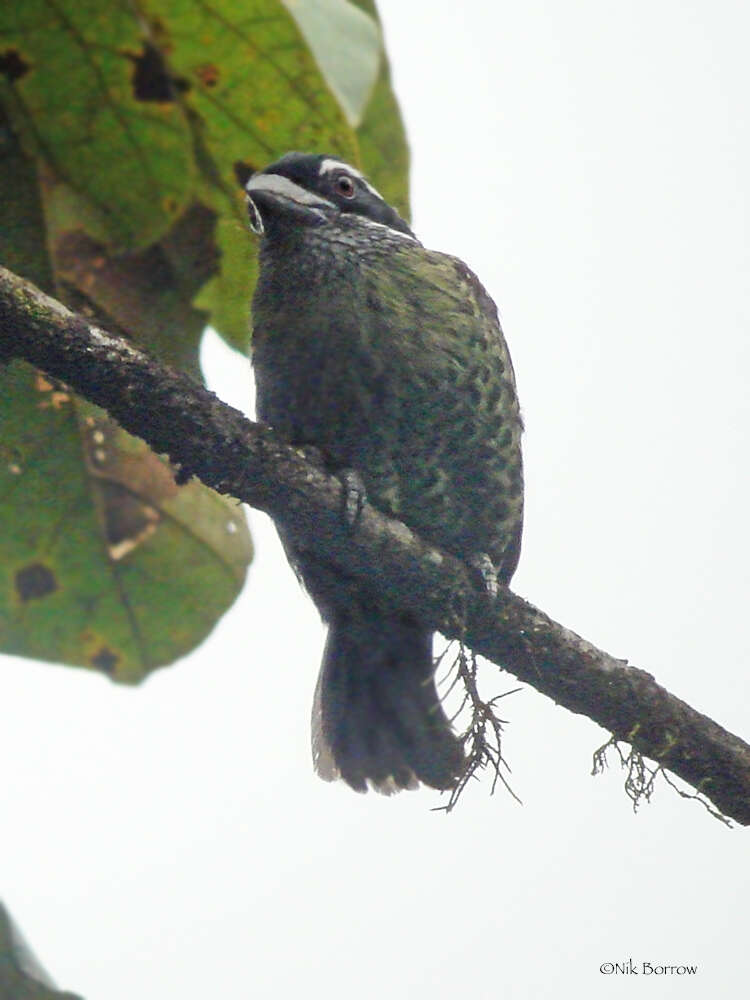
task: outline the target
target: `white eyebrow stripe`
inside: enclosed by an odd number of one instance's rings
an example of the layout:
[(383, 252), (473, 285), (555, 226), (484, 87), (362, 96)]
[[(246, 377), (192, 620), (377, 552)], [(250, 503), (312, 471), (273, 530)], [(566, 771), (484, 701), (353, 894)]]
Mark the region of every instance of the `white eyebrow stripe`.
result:
[(322, 159), (319, 170), (319, 175), (342, 169), (361, 180), (364, 179), (360, 171), (345, 162), (331, 158)]
[(319, 170), (319, 176), (338, 170), (343, 170), (347, 173), (356, 178), (374, 195), (380, 199), (384, 200), (380, 194), (366, 179), (360, 171), (345, 162), (330, 158), (326, 158), (321, 162)]

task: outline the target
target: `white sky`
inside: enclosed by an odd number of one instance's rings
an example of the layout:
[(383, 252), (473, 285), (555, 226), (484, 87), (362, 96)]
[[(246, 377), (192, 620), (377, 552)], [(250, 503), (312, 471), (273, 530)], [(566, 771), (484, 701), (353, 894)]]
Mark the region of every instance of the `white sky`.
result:
[[(324, 636), (314, 609), (300, 591), (265, 520), (253, 515), (258, 554), (244, 595), (199, 652), (133, 691), (90, 674), (6, 658), (0, 678), (0, 751), (3, 761), (2, 896), (58, 984), (96, 1000), (227, 997), (490, 998), (641, 996), (664, 998), (740, 994), (746, 982), (747, 833), (727, 829), (665, 787), (634, 817), (617, 771), (591, 778), (591, 755), (607, 734), (527, 688), (505, 701), (506, 752), (523, 806), (477, 785), (449, 818), (430, 811), (441, 799), (427, 790), (386, 799), (324, 784), (312, 776), (308, 745), (309, 708)], [(412, 142), (414, 226), (425, 244), (463, 256), (497, 299), (513, 354), (526, 421), (527, 518), (524, 549), (513, 588), (586, 638), (652, 672), (663, 685), (741, 736), (750, 737), (747, 607), (750, 556), (748, 455), (750, 342), (750, 152), (748, 12), (742, 3), (475, 2), (382, 1), (394, 77)], [(205, 355), (212, 384), (235, 405), (249, 398), (250, 373), (214, 344)], [(626, 960), (699, 965), (696, 977), (601, 977), (600, 964)], [(508, 690), (515, 680), (489, 669), (485, 687)]]

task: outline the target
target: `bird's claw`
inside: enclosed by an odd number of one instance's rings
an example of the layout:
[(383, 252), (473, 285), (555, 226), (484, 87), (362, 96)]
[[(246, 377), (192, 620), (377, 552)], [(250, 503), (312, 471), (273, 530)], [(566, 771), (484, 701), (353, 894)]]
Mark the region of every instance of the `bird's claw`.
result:
[(497, 569), (487, 553), (475, 553), (469, 560), (470, 564), (480, 575), (485, 591), (489, 597), (493, 599), (497, 597), (499, 592), (498, 575)]
[(361, 514), (367, 499), (366, 487), (359, 473), (353, 469), (346, 469), (338, 473), (344, 492), (343, 515), (348, 527), (354, 528)]

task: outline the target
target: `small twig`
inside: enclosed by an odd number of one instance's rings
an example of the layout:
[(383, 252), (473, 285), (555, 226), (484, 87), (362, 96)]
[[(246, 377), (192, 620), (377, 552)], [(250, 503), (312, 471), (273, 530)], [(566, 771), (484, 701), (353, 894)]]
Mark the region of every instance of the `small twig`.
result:
[(592, 776), (603, 773), (608, 767), (608, 751), (613, 748), (617, 754), (621, 768), (626, 770), (624, 788), (635, 813), (643, 802), (650, 803), (659, 775), (681, 798), (698, 801), (716, 819), (728, 826), (732, 825), (729, 818), (714, 808), (700, 791), (689, 793), (679, 788), (661, 764), (649, 765), (638, 751), (631, 748), (625, 753), (614, 736), (593, 753)]
[(456, 671), (450, 690), (460, 681), (463, 686), (463, 699), (451, 722), (455, 720), (469, 704), (471, 711), (470, 721), (461, 736), (468, 750), (464, 769), (455, 786), (450, 792), (449, 799), (445, 805), (435, 808), (439, 811), (450, 812), (455, 806), (470, 780), (488, 767), (492, 773), (491, 795), (495, 792), (498, 782), (502, 784), (513, 798), (522, 805), (521, 800), (513, 790), (503, 772), (503, 768), (510, 774), (510, 768), (502, 753), (502, 728), (507, 723), (496, 714), (496, 705), (503, 698), (520, 690), (516, 688), (485, 701), (479, 693), (477, 681), (478, 664), (476, 655), (468, 649), (459, 640), (457, 654), (450, 670)]

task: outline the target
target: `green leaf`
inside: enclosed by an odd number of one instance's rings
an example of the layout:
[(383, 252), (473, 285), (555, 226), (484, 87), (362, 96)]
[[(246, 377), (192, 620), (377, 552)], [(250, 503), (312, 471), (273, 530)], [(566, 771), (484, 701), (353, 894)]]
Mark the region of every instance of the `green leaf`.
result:
[[(167, 362), (200, 377), (198, 356), (201, 333), (209, 322), (235, 348), (247, 351), (257, 246), (249, 232), (239, 174), (262, 167), (290, 149), (327, 151), (366, 169), (380, 190), (404, 212), (406, 153), (403, 130), (388, 80), (374, 6), (367, 0), (298, 0), (150, 0), (112, 5), (110, 0), (26, 0), (0, 5), (0, 257), (4, 264)], [(0, 541), (0, 648), (26, 655), (97, 667), (130, 681), (186, 652), (205, 635), (238, 591), (252, 549), (239, 511), (197, 483), (176, 489), (162, 462), (66, 392), (15, 364), (1, 376), (0, 516), (15, 529)], [(105, 436), (109, 467), (96, 466), (88, 420)]]
[[(164, 463), (94, 410), (21, 365), (3, 372), (3, 392), (0, 396), (0, 518), (14, 529), (0, 534), (0, 648), (18, 654), (88, 666), (108, 672), (115, 680), (136, 681), (151, 669), (191, 650), (208, 632), (239, 591), (252, 550), (242, 512), (196, 481), (178, 489)], [(105, 247), (79, 230), (64, 231), (56, 241), (55, 273), (73, 288), (86, 288), (84, 305), (106, 318), (107, 326), (149, 341), (150, 349), (177, 366), (197, 370), (196, 353), (206, 316), (189, 304), (210, 262), (202, 258), (202, 240), (213, 231), (215, 215), (197, 205), (181, 217), (159, 244), (130, 255), (109, 256)], [(50, 288), (50, 260), (43, 240), (41, 189), (14, 135), (7, 131), (0, 169), (0, 205), (0, 258), (15, 271), (30, 274)], [(148, 304), (145, 316), (134, 312), (133, 303)], [(94, 441), (95, 433), (108, 443), (104, 450)]]
[(348, 0), (281, 0), (295, 19), (306, 39), (330, 88), (338, 100), (351, 126), (356, 128), (360, 123), (377, 77), (382, 51), (382, 43), (377, 22)]
[(135, 6), (88, 0), (25, 0), (0, 6), (0, 38), (5, 60), (14, 59), (13, 83), (3, 86), (5, 104), (28, 152), (47, 161), (60, 181), (88, 206), (87, 231), (96, 238), (129, 249), (147, 245), (160, 236), (188, 205), (194, 172), (190, 130), (182, 110), (174, 103), (141, 100), (138, 83), (143, 56), (143, 33)]
[(81, 1000), (78, 996), (71, 993), (57, 990), (53, 982), (34, 955), (4, 906), (0, 902), (0, 999), (5, 1000)]
[(0, 423), (4, 432), (0, 448), (0, 520), (13, 528), (0, 533), (0, 646), (9, 653), (94, 668), (121, 682), (137, 682), (151, 670), (184, 655), (204, 638), (241, 589), (252, 550), (240, 507), (194, 482), (178, 489), (167, 465), (142, 442), (126, 434), (101, 411), (53, 385), (22, 363), (10, 365), (0, 400)]
[[(358, 0), (288, 0), (288, 9), (278, 0), (145, 0), (136, 6), (100, 0), (26, 0), (0, 7), (0, 98), (26, 153), (37, 165), (33, 179), (40, 187), (47, 230), (39, 235), (66, 263), (60, 276), (77, 295), (68, 300), (75, 307), (92, 303), (98, 317), (162, 354), (165, 343), (171, 345), (171, 358), (197, 371), (197, 326), (206, 320), (235, 347), (246, 349), (255, 245), (248, 233), (243, 195), (235, 171), (260, 168), (290, 149), (329, 151), (366, 169), (385, 194), (395, 189), (402, 212), (405, 198), (403, 132), (390, 89), (373, 5)], [(139, 279), (143, 268), (150, 270), (151, 254), (173, 242), (183, 216), (212, 213), (213, 224), (193, 239), (191, 259), (199, 263), (193, 284), (176, 281), (168, 268), (158, 268), (161, 305)], [(116, 299), (128, 301), (127, 311), (110, 309)], [(75, 267), (70, 258), (78, 246), (84, 258)], [(117, 262), (92, 272), (91, 262)]]

